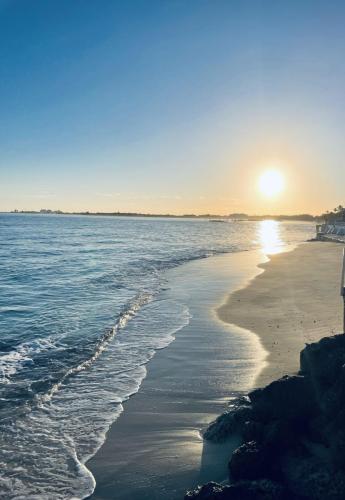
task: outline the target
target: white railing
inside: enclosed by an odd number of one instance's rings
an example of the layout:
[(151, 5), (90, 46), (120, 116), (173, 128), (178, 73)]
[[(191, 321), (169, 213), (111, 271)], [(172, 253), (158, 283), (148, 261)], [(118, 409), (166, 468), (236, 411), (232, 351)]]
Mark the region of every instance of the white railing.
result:
[(321, 239), (324, 235), (332, 237), (341, 236), (345, 236), (345, 222), (338, 222), (331, 224), (332, 223), (326, 224), (318, 224), (316, 227), (316, 231), (317, 237)]

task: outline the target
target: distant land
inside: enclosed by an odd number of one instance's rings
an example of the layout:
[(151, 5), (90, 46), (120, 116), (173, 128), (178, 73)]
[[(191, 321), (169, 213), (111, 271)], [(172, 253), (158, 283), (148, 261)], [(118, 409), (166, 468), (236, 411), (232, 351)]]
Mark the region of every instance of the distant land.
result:
[(59, 210), (42, 209), (38, 211), (20, 210), (15, 210), (5, 213), (28, 214), (60, 215), (99, 216), (131, 217), (162, 218), (186, 218), (209, 219), (225, 220), (248, 221), (273, 220), (284, 221), (319, 221), (324, 219), (324, 215), (316, 216), (308, 214), (280, 215), (271, 215), (267, 214), (263, 215), (250, 215), (243, 213), (231, 213), (227, 215), (211, 214), (185, 214), (181, 215), (171, 214), (158, 214), (129, 212), (92, 212), (88, 211), (80, 212), (66, 212)]

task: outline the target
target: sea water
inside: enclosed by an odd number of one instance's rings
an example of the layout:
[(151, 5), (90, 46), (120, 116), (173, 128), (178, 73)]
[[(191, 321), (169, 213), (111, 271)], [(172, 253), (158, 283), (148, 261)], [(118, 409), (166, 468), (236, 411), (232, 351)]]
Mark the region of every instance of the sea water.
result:
[(262, 248), (268, 252), (289, 244), (297, 244), (313, 235), (314, 227), (310, 223), (246, 222), (213, 223), (200, 219), (185, 219), (11, 214), (1, 214), (0, 220), (0, 499), (61, 499), (84, 498), (92, 493), (95, 485), (93, 477), (85, 464), (96, 452), (105, 440), (106, 432), (123, 410), (122, 403), (138, 390), (146, 372), (146, 365), (157, 350), (166, 346), (174, 339), (174, 335), (189, 322), (190, 313), (183, 297), (166, 293), (172, 285), (168, 270), (194, 259), (206, 258), (216, 254)]

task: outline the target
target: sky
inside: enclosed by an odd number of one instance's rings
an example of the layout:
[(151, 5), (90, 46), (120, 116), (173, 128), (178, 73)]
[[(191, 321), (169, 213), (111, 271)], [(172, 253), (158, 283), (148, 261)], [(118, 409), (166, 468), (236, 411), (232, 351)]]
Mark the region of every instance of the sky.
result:
[[(345, 3), (341, 1), (288, 0), (0, 0), (0, 210), (37, 210), (44, 208), (72, 211), (120, 211), (160, 213), (310, 213), (316, 214), (344, 203), (345, 170), (344, 165), (345, 59)], [(277, 197), (266, 197), (258, 188), (258, 177), (272, 167), (285, 177), (285, 189)]]

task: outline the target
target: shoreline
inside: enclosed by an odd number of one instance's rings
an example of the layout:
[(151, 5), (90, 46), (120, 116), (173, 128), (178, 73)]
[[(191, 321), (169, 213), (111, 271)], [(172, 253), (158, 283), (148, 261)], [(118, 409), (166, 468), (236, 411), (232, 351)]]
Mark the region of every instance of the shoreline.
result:
[(258, 265), (262, 271), (244, 287), (230, 294), (226, 302), (217, 309), (217, 316), (226, 323), (236, 325), (257, 334), (264, 348), (268, 352), (267, 365), (259, 374), (254, 386), (263, 386), (284, 375), (297, 372), (299, 368), (299, 353), (304, 348), (306, 343), (316, 342), (323, 337), (342, 331), (342, 306), (339, 288), (342, 257), (342, 247), (336, 242), (307, 242), (299, 245), (291, 251), (270, 255), (268, 261)]
[(173, 342), (155, 354), (147, 366), (147, 376), (143, 381), (139, 391), (123, 404), (125, 410), (111, 427), (102, 448), (85, 464), (96, 479), (96, 489), (90, 498), (95, 500), (115, 498), (137, 500), (176, 500), (182, 498), (187, 488), (212, 479), (223, 480), (227, 476), (226, 458), (238, 444), (237, 440), (223, 445), (206, 444), (199, 432), (226, 409), (233, 398), (251, 388), (266, 355), (256, 334), (218, 320), (215, 311), (231, 291), (244, 287), (259, 271), (258, 264), (266, 259), (262, 252), (255, 250), (220, 255), (197, 261), (193, 261), (169, 271), (169, 278), (173, 293), (187, 301), (192, 316), (189, 324), (177, 333)]
[[(263, 252), (255, 251), (212, 257), (203, 261), (191, 262), (170, 272), (181, 280), (179, 293), (185, 292), (186, 280), (191, 294), (196, 294), (194, 306), (210, 309), (205, 317), (199, 308), (191, 323), (201, 313), (198, 323), (181, 330), (170, 345), (157, 353), (147, 366), (148, 373), (138, 393), (124, 403), (124, 411), (110, 429), (102, 447), (86, 465), (96, 479), (96, 488), (90, 499), (97, 500), (115, 498), (137, 500), (176, 500), (183, 497), (184, 491), (211, 480), (221, 482), (227, 478), (227, 460), (238, 444), (236, 439), (221, 445), (203, 441), (199, 432), (225, 410), (232, 399), (256, 387), (268, 384), (283, 375), (298, 371), (299, 353), (305, 343), (314, 341), (339, 329), (341, 322), (341, 312), (338, 286), (341, 248), (337, 243), (304, 243), (275, 255), (264, 256)], [(235, 365), (229, 366), (229, 360), (233, 361), (232, 346), (243, 337), (249, 341), (249, 362), (254, 362), (256, 368), (247, 381), (240, 389), (237, 385)], [(226, 281), (231, 275), (216, 278), (213, 267), (222, 267), (226, 261), (230, 262), (232, 283)], [(217, 323), (222, 331), (216, 345), (210, 337)], [(194, 274), (201, 271), (205, 292), (199, 296), (201, 283)], [(225, 280), (226, 288), (219, 294), (219, 279)], [(262, 358), (254, 358), (260, 350)], [(205, 368), (216, 360), (210, 370)], [(307, 299), (311, 289), (312, 299)], [(236, 269), (236, 260), (241, 270)], [(202, 345), (195, 345), (195, 339)]]
[[(184, 500), (204, 500), (252, 498), (296, 499), (300, 498), (342, 500), (344, 496), (345, 473), (344, 454), (344, 385), (345, 336), (342, 327), (342, 305), (340, 300), (339, 277), (342, 261), (342, 248), (336, 243), (298, 246), (292, 253), (276, 255), (269, 263), (259, 265), (266, 270), (254, 279), (248, 286), (230, 295), (226, 303), (217, 310), (220, 317), (232, 322), (236, 316), (247, 327), (255, 321), (255, 328), (263, 344), (269, 351), (269, 363), (259, 377), (259, 387), (249, 392), (246, 398), (240, 398), (208, 427), (204, 435), (205, 441), (213, 443), (226, 442), (238, 435), (241, 444), (227, 457), (228, 479), (222, 483), (212, 481), (187, 491)], [(275, 323), (281, 319), (285, 320), (282, 325)], [(269, 379), (274, 373), (275, 379)]]

